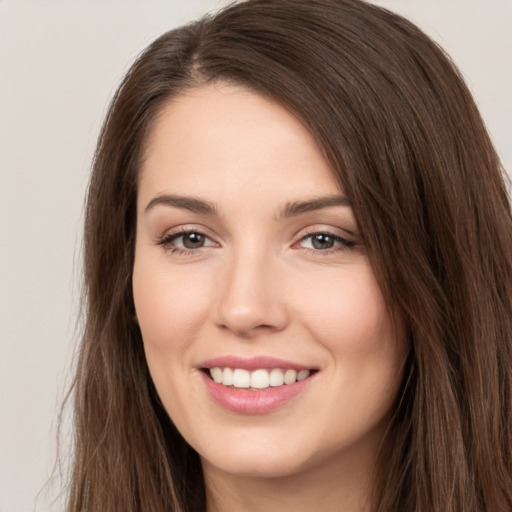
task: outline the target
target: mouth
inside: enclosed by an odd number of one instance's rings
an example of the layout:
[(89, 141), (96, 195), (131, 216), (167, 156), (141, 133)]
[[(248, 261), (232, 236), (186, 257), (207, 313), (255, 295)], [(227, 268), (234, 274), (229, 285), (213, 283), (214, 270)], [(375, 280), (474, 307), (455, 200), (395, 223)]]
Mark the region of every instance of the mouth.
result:
[(254, 391), (258, 391), (270, 388), (278, 388), (284, 386), (288, 386), (305, 380), (318, 371), (314, 369), (272, 368), (259, 368), (252, 371), (244, 368), (236, 368), (215, 366), (210, 368), (202, 368), (208, 377), (217, 384), (234, 389), (242, 389)]
[(293, 403), (301, 396), (308, 393), (306, 389), (313, 389), (319, 369), (273, 357), (261, 356), (247, 358), (235, 356), (221, 356), (202, 362), (197, 368), (207, 391), (212, 400), (225, 409), (238, 414), (264, 414), (279, 410), (286, 405)]

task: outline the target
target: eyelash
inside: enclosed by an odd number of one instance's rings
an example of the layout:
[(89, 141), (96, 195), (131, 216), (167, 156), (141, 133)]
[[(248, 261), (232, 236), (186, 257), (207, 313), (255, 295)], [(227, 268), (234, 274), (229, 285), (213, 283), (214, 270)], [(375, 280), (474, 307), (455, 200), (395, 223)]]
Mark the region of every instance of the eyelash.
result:
[(172, 254), (179, 255), (177, 256), (185, 255), (183, 256), (190, 255), (196, 253), (200, 249), (213, 246), (214, 244), (206, 246), (202, 246), (195, 249), (174, 246), (171, 244), (181, 237), (184, 237), (185, 235), (196, 234), (202, 236), (206, 239), (210, 240), (207, 234), (199, 230), (195, 229), (185, 229), (183, 230), (165, 235), (164, 237), (157, 241), (157, 245), (161, 246)]
[[(323, 235), (330, 238), (335, 242), (337, 242), (341, 245), (330, 248), (324, 250), (306, 247), (302, 247), (305, 251), (317, 255), (326, 256), (334, 253), (341, 252), (352, 249), (357, 243), (328, 231), (316, 230), (308, 233), (301, 237), (298, 242), (295, 242), (292, 247), (294, 248), (306, 240), (319, 235)], [(190, 229), (168, 234), (155, 243), (163, 247), (172, 254), (180, 256), (184, 256), (193, 254), (202, 249), (215, 246), (217, 244), (205, 245), (196, 248), (186, 248), (173, 246), (172, 243), (181, 237), (187, 235), (194, 234), (202, 236), (206, 239), (211, 240), (209, 236), (200, 230), (194, 229)]]
[(326, 256), (331, 255), (335, 253), (343, 252), (351, 249), (355, 247), (356, 242), (345, 238), (341, 236), (326, 230), (316, 230), (309, 232), (300, 238), (300, 240), (294, 244), (294, 247), (300, 243), (308, 239), (312, 239), (314, 236), (323, 235), (331, 238), (335, 242), (337, 242), (341, 245), (330, 248), (323, 250), (305, 247), (301, 248), (310, 253), (314, 253), (314, 255)]

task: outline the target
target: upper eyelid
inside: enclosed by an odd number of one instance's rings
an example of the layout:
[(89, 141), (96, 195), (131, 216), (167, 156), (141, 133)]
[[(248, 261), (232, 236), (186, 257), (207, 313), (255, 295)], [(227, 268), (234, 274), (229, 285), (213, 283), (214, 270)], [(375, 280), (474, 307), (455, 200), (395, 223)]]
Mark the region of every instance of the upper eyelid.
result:
[(162, 230), (160, 234), (155, 237), (159, 240), (166, 238), (173, 237), (177, 237), (184, 234), (191, 233), (198, 233), (203, 235), (211, 239), (215, 239), (215, 236), (211, 234), (210, 230), (202, 226), (192, 225), (178, 225), (178, 226)]
[[(191, 255), (195, 253), (196, 255), (203, 253), (203, 250), (207, 250), (216, 247), (214, 246), (220, 247), (220, 244), (211, 237), (197, 229), (183, 229), (165, 234), (156, 240), (155, 245), (159, 246), (165, 250), (169, 250), (174, 253), (179, 253)], [(182, 244), (176, 244), (175, 240), (181, 238), (190, 233), (196, 233), (204, 236), (210, 243), (194, 248), (181, 247)]]
[(331, 237), (335, 239), (340, 239), (345, 240), (350, 242), (354, 242), (350, 238), (331, 231), (323, 230), (317, 230), (310, 232), (303, 235), (299, 238), (299, 241), (304, 239), (309, 238), (315, 235), (326, 235)]
[(181, 230), (174, 232), (168, 233), (164, 235), (159, 239), (157, 241), (158, 244), (162, 245), (170, 242), (191, 233), (196, 233), (203, 236), (215, 244), (219, 244), (213, 238), (206, 233), (202, 231), (195, 229), (190, 230)]
[(357, 236), (354, 231), (338, 227), (326, 227), (319, 226), (317, 227), (309, 227), (298, 231), (295, 236), (299, 241), (306, 237), (316, 234), (327, 234), (347, 240), (355, 243), (357, 240)]
[(349, 238), (336, 234), (330, 232), (322, 231), (317, 231), (305, 235), (301, 237), (293, 244), (294, 246), (305, 240), (314, 236), (314, 235), (318, 235), (322, 234), (327, 235), (331, 237), (336, 241), (337, 241), (343, 245), (348, 246), (352, 246), (356, 245), (356, 241), (352, 240)]

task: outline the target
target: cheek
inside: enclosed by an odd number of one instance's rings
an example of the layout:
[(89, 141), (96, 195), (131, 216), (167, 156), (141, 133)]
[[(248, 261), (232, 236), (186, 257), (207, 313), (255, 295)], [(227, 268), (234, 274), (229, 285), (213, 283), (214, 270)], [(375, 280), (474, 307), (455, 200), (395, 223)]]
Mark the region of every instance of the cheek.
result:
[(188, 391), (184, 377), (189, 374), (191, 365), (189, 347), (194, 345), (194, 340), (199, 339), (201, 330), (210, 309), (206, 300), (209, 296), (208, 281), (204, 279), (191, 280), (184, 271), (170, 272), (166, 264), (140, 258), (135, 261), (133, 276), (133, 293), (138, 322), (142, 335), (147, 364), (156, 389), (166, 409), (171, 417), (184, 418), (184, 413), (194, 402), (194, 398)]
[(376, 350), (394, 340), (390, 318), (385, 302), (369, 265), (364, 264), (339, 270), (337, 273), (317, 275), (302, 283), (300, 292), (296, 291), (295, 296), (299, 297), (296, 316), (303, 319), (304, 324), (314, 331), (315, 337), (334, 352), (342, 351), (346, 353), (362, 354)]
[(181, 351), (195, 338), (209, 311), (207, 299), (209, 295), (209, 288), (208, 281), (199, 278), (191, 280), (184, 272), (169, 272), (164, 268), (157, 272), (158, 264), (149, 262), (136, 260), (133, 275), (133, 293), (138, 322), (141, 330), (149, 364), (153, 356), (161, 358), (176, 360), (175, 354)]
[(314, 291), (308, 294), (304, 294), (300, 312), (296, 315), (302, 318), (303, 325), (314, 339), (325, 348), (331, 363), (328, 367), (330, 383), (340, 392), (333, 394), (325, 394), (325, 413), (336, 414), (340, 409), (352, 411), (354, 421), (365, 417), (368, 424), (382, 416), (391, 404), (399, 385), (402, 365), (405, 355), (405, 346), (400, 333), (396, 333), (385, 302), (369, 265), (356, 268), (347, 269), (345, 275), (339, 275), (335, 278), (316, 279)]

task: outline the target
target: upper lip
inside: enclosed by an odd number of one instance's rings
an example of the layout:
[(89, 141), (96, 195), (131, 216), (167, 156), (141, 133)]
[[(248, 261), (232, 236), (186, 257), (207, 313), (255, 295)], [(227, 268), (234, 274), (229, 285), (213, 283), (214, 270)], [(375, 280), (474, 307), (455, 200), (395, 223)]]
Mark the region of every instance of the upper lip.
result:
[(246, 357), (228, 355), (226, 356), (215, 357), (202, 362), (198, 366), (202, 368), (212, 368), (217, 367), (226, 368), (236, 368), (245, 369), (251, 371), (259, 369), (271, 369), (275, 368), (301, 370), (309, 370), (313, 369), (312, 367), (281, 359), (268, 356)]

